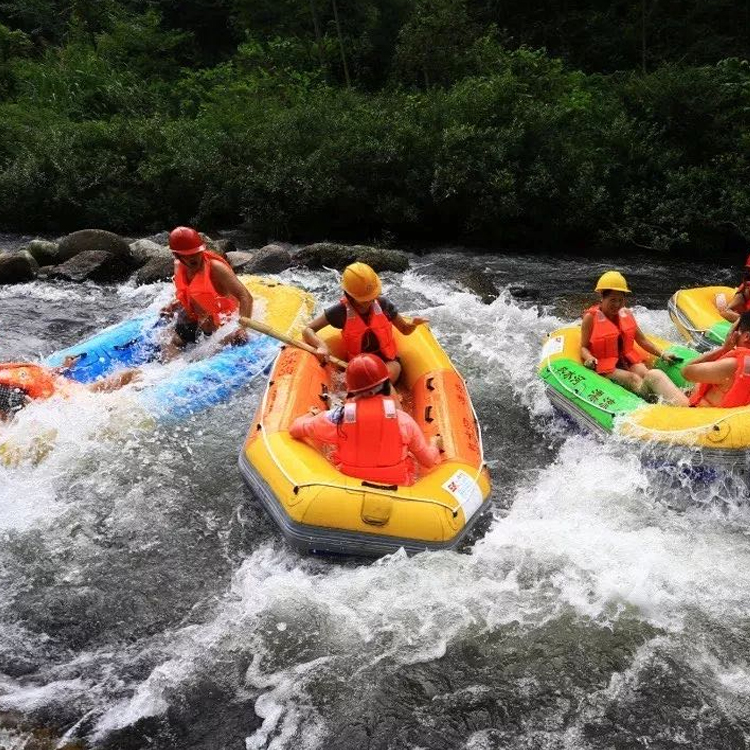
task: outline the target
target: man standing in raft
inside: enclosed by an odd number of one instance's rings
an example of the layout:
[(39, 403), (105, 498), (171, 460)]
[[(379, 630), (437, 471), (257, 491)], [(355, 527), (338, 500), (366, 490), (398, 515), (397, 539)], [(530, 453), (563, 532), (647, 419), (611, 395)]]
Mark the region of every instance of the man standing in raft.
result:
[[(240, 316), (252, 317), (253, 301), (252, 295), (239, 280), (227, 261), (207, 249), (202, 238), (196, 230), (190, 227), (178, 226), (169, 235), (169, 245), (175, 260), (174, 282), (177, 297), (161, 311), (163, 316), (176, 316), (172, 338), (163, 348), (163, 359), (168, 360), (174, 358), (185, 345), (196, 341), (199, 331), (208, 336), (214, 333), (228, 317), (239, 309)], [(222, 343), (244, 343), (246, 336), (245, 329), (241, 329), (224, 339)]]
[(331, 354), (325, 342), (317, 336), (317, 332), (327, 325), (341, 330), (346, 352), (346, 358), (350, 359), (362, 353), (373, 353), (385, 363), (390, 381), (395, 383), (402, 372), (393, 332), (394, 325), (403, 335), (409, 335), (421, 324), (428, 322), (425, 318), (415, 317), (409, 323), (399, 314), (393, 303), (381, 295), (382, 286), (379, 276), (368, 264), (356, 262), (346, 267), (342, 275), (342, 285), (344, 294), (339, 303), (328, 308), (304, 329), (303, 337), (306, 342), (316, 348), (320, 359), (324, 360)]
[(593, 306), (584, 313), (581, 330), (581, 358), (585, 366), (639, 395), (644, 396), (651, 391), (673, 405), (687, 406), (687, 397), (672, 382), (665, 373), (657, 369), (649, 369), (643, 362), (643, 357), (635, 348), (636, 343), (644, 350), (667, 362), (675, 361), (672, 356), (661, 351), (644, 336), (630, 310), (625, 307), (625, 295), (630, 293), (625, 277), (617, 271), (608, 271), (601, 276), (594, 290), (601, 294), (601, 303)]
[(683, 368), (682, 373), (685, 378), (698, 384), (690, 396), (690, 406), (729, 408), (750, 405), (750, 312), (743, 312), (736, 327), (728, 335), (724, 345), (695, 359)]
[(313, 407), (311, 414), (300, 416), (291, 424), (290, 433), (295, 440), (308, 438), (337, 447), (332, 458), (338, 470), (349, 476), (389, 485), (408, 485), (414, 483), (416, 474), (414, 462), (409, 453), (413, 454), (423, 467), (431, 468), (440, 462), (441, 439), (437, 436), (428, 443), (419, 427), (410, 415), (398, 409), (392, 396), (388, 368), (381, 358), (371, 353), (356, 355), (350, 362), (346, 372), (347, 398), (344, 405), (332, 410), (319, 412)]
[(93, 392), (110, 392), (123, 387), (136, 379), (140, 374), (138, 369), (124, 370), (86, 385), (67, 380), (64, 375), (76, 358), (68, 357), (62, 367), (52, 368), (32, 363), (0, 363), (0, 420), (6, 420), (33, 401), (44, 400), (56, 395), (73, 393), (77, 389), (86, 389)]

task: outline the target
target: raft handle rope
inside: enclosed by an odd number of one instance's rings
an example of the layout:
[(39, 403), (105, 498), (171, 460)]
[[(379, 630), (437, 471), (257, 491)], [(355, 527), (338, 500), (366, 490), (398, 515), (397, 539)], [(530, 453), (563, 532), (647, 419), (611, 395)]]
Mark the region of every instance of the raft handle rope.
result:
[[(263, 440), (264, 445), (275, 466), (290, 484), (295, 495), (299, 494), (299, 490), (308, 487), (325, 487), (342, 490), (346, 492), (361, 492), (348, 486), (333, 482), (314, 482), (298, 483), (293, 480), (277, 458), (270, 444), (264, 422), (264, 418), (269, 390), (268, 385), (264, 392), (261, 407), (261, 417), (258, 424)], [(404, 497), (388, 491), (374, 490), (375, 494), (407, 500), (409, 502), (416, 502), (434, 505), (442, 507), (450, 512), (455, 519), (458, 514), (458, 509), (447, 504), (431, 498), (413, 497)]]

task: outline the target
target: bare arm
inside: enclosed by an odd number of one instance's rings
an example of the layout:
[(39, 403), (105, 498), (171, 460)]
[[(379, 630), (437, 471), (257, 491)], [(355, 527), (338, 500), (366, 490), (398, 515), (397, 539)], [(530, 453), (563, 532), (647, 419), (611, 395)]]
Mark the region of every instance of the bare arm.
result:
[(741, 312), (745, 306), (746, 301), (742, 292), (736, 293), (731, 302), (727, 307), (720, 311), (720, 313), (724, 319), (735, 323), (739, 318)]
[(597, 359), (593, 355), (589, 349), (591, 335), (593, 328), (593, 316), (590, 314), (585, 314), (582, 321), (581, 332), (581, 348), (580, 353), (583, 364), (587, 367), (595, 367), (597, 363)]
[(687, 379), (694, 382), (710, 384), (721, 384), (732, 378), (737, 364), (734, 358), (723, 359), (723, 360), (698, 363), (697, 360), (691, 363), (683, 369), (683, 376)]
[(636, 332), (635, 339), (636, 341), (643, 349), (657, 357), (663, 357), (664, 353), (657, 347), (653, 343), (648, 340), (639, 327), (638, 327)]
[(328, 323), (325, 313), (323, 313), (311, 321), (303, 331), (302, 337), (304, 341), (318, 350), (318, 356), (323, 361), (330, 353), (329, 349), (325, 342), (317, 335), (318, 331), (325, 327)]
[(224, 264), (215, 260), (211, 260), (211, 278), (217, 291), (223, 296), (230, 296), (235, 298), (239, 304), (239, 312), (242, 317), (252, 317), (253, 303), (253, 297), (231, 269)]
[(409, 335), (414, 332), (418, 326), (429, 322), (428, 319), (421, 317), (413, 317), (410, 322), (408, 321), (399, 314), (397, 314), (391, 321), (394, 326), (404, 335)]

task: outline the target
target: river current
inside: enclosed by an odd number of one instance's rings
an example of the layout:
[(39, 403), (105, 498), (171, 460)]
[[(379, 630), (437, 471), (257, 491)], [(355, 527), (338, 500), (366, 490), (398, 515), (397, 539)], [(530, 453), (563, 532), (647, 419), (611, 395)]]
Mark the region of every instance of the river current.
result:
[[(56, 447), (42, 463), (0, 469), (0, 725), (0, 747), (51, 748), (226, 750), (435, 750), (603, 750), (613, 748), (745, 748), (750, 746), (750, 507), (742, 478), (721, 474), (699, 480), (643, 462), (634, 447), (579, 434), (554, 416), (535, 373), (542, 339), (549, 330), (575, 320), (590, 299), (593, 282), (612, 262), (555, 256), (476, 255), (439, 252), (413, 259), (408, 273), (384, 275), (384, 291), (405, 312), (423, 314), (467, 381), (481, 424), (493, 482), (493, 516), (463, 551), (396, 555), (372, 562), (304, 558), (290, 549), (240, 480), (236, 457), (265, 383), (254, 382), (230, 402), (173, 427), (148, 428), (131, 417), (126, 392), (79, 396), (54, 406), (34, 404), (13, 427), (17, 439), (40, 425), (58, 430)], [(36, 283), (0, 288), (0, 360), (35, 359), (170, 297), (169, 284), (140, 287)], [(732, 269), (709, 264), (681, 264), (640, 257), (617, 263), (635, 291), (635, 313), (643, 328), (677, 340), (666, 313), (666, 299), (679, 286), (730, 282)], [(291, 270), (280, 279), (306, 287), (324, 303), (337, 297), (334, 273)], [(501, 292), (489, 305), (460, 284), (467, 269)]]

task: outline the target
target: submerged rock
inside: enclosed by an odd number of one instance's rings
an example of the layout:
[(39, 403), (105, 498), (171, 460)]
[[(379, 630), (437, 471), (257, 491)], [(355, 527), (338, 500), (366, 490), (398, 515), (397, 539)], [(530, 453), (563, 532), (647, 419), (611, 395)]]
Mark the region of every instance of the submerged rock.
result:
[(0, 284), (11, 284), (32, 281), (36, 278), (39, 267), (32, 255), (26, 251), (21, 251), (16, 253), (0, 255)]
[(128, 275), (129, 265), (126, 258), (101, 250), (83, 251), (64, 263), (57, 266), (51, 271), (51, 277), (78, 282), (89, 280), (100, 282), (110, 282), (124, 279)]
[(295, 265), (316, 269), (327, 267), (343, 270), (348, 264), (358, 261), (366, 263), (379, 272), (385, 271), (404, 272), (409, 268), (409, 260), (407, 255), (400, 251), (361, 245), (342, 245), (334, 243), (322, 242), (305, 246), (294, 256), (293, 261)]
[(484, 304), (490, 304), (497, 299), (500, 293), (496, 286), (490, 277), (477, 269), (459, 273), (456, 278), (457, 281), (460, 285), (478, 296)]
[(122, 237), (109, 231), (97, 229), (84, 229), (72, 233), (63, 238), (59, 244), (58, 253), (59, 251), (58, 263), (63, 263), (82, 253), (95, 252), (105, 252), (116, 258), (122, 263), (129, 265), (133, 264), (130, 247)]

